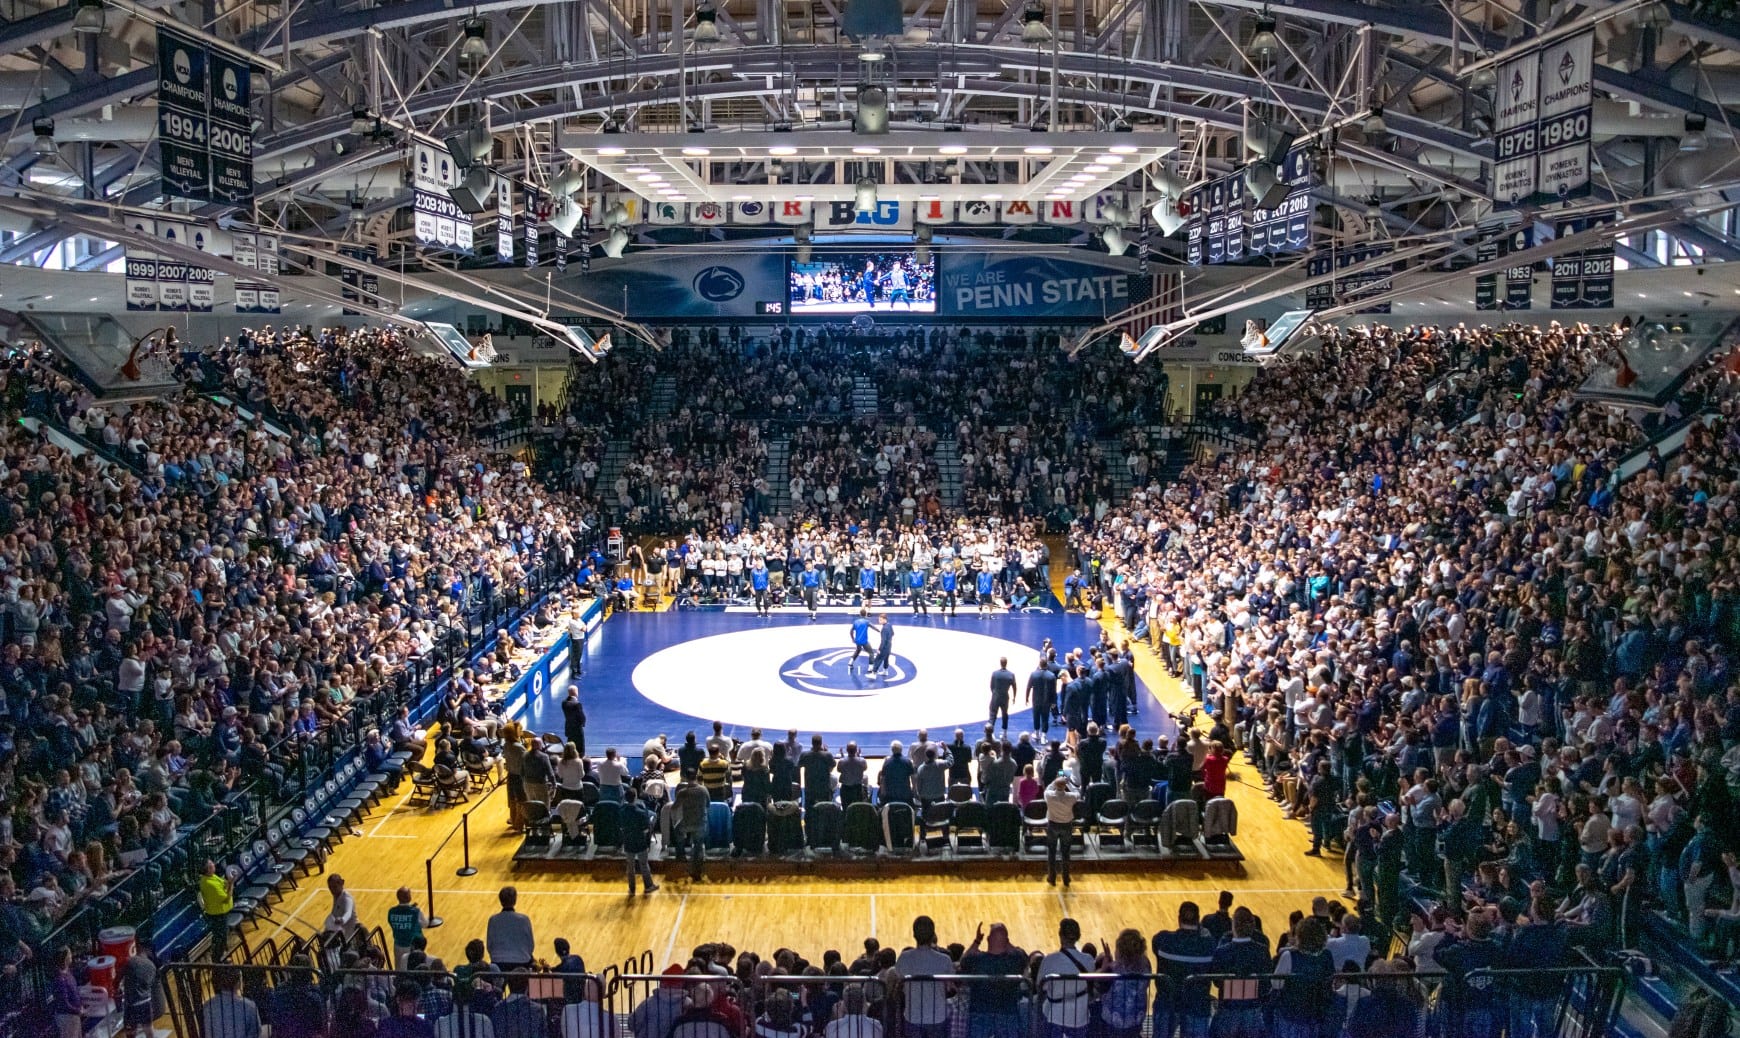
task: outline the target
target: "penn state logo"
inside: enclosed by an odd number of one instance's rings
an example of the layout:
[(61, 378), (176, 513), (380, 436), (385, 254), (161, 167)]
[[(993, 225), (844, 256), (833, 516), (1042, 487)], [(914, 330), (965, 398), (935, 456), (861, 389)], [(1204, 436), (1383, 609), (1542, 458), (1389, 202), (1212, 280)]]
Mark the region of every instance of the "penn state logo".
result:
[(700, 271), (693, 279), (692, 286), (697, 295), (710, 302), (721, 303), (734, 299), (742, 293), (745, 287), (744, 279), (735, 269), (722, 266), (711, 266)]
[(534, 699), (540, 698), (545, 690), (547, 676), (543, 670), (539, 670), (533, 673), (532, 686), (532, 695)]
[(766, 206), (758, 201), (736, 202), (736, 210), (739, 215), (748, 218), (761, 216), (766, 210)]
[(861, 654), (858, 666), (852, 664), (854, 648), (830, 648), (802, 653), (787, 660), (780, 668), (780, 677), (788, 686), (813, 695), (843, 698), (855, 698), (873, 696), (885, 689), (909, 683), (917, 677), (917, 670), (912, 661), (898, 654), (891, 654), (888, 667), (879, 673), (871, 673), (868, 659)]

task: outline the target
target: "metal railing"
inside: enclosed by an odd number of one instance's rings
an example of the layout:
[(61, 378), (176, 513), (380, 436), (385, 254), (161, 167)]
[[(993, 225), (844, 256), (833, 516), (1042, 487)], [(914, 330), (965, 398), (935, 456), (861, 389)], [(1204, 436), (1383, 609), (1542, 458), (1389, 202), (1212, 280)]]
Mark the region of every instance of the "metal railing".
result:
[[(345, 1015), (361, 1008), (414, 1014), (436, 1024), (437, 1034), (464, 1038), (502, 1029), (504, 1019), (535, 1022), (529, 1033), (600, 1038), (728, 1038), (742, 1033), (840, 1035), (850, 1038), (934, 1038), (959, 1033), (975, 1038), (1046, 1038), (1059, 1035), (1117, 1038), (1169, 1035), (1182, 1025), (1187, 1033), (1291, 1034), (1319, 1038), (1339, 1038), (1348, 1021), (1364, 1015), (1421, 1023), (1395, 1035), (1422, 1033), (1443, 1038), (1594, 1038), (1611, 1033), (1624, 990), (1623, 970), (1589, 967), (1530, 970), (1478, 970), (1467, 974), (1353, 973), (1172, 976), (1141, 972), (898, 975), (897, 969), (872, 975), (792, 976), (744, 971), (743, 975), (652, 973), (650, 953), (595, 973), (503, 972), (485, 963), (467, 963), (451, 971), (387, 971), (333, 967), (331, 955), (316, 960), (313, 969), (175, 963), (163, 972), (172, 1017), (181, 1038), (221, 1038), (227, 1027), (255, 1013), (268, 1026), (283, 1012), (323, 1013), (331, 1035), (344, 1034)], [(213, 997), (221, 990), (237, 990), (239, 997)]]

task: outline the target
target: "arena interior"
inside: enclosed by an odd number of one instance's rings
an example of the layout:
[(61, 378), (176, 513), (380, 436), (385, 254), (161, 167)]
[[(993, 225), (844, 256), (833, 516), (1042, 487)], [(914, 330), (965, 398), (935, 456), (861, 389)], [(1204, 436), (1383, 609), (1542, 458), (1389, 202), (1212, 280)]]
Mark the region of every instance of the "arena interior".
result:
[(5, 0), (0, 17), (0, 939), (0, 1038), (1723, 1038), (1740, 992), (1740, 269), (1740, 15), (1734, 0), (554, 0), (550, 2)]

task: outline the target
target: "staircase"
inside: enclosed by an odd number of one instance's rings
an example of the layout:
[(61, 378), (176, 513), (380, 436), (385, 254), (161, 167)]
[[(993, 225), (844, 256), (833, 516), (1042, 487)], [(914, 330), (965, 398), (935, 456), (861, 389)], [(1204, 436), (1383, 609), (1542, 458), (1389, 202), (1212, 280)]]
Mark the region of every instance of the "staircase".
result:
[(676, 400), (676, 381), (674, 375), (662, 374), (656, 378), (650, 393), (647, 415), (653, 422), (661, 422), (668, 419), (674, 413)]
[(860, 420), (871, 419), (879, 415), (879, 394), (875, 382), (867, 377), (860, 376), (853, 379), (852, 406), (854, 416)]
[(623, 470), (630, 452), (629, 442), (624, 439), (613, 439), (606, 446), (594, 486), (597, 491), (605, 499), (607, 513), (619, 505), (612, 488), (615, 481)]
[(789, 438), (782, 437), (767, 441), (763, 475), (768, 485), (767, 516), (791, 515), (789, 456), (790, 458)]
[(960, 508), (962, 500), (961, 462), (958, 443), (954, 438), (939, 439), (934, 452), (934, 459), (939, 475), (939, 491), (944, 508)]
[(1119, 437), (1103, 436), (1097, 441), (1113, 487), (1113, 502), (1120, 504), (1128, 501), (1132, 483), (1128, 462), (1128, 455)]

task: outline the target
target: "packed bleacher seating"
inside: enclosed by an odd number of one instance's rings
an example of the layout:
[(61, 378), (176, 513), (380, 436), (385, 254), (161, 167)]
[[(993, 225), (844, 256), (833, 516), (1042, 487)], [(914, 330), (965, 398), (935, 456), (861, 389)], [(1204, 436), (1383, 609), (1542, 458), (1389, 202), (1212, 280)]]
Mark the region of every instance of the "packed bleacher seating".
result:
[[(494, 418), (495, 404), (449, 366), (416, 354), (392, 332), (312, 333), (290, 329), (256, 331), (185, 362), (183, 370), (206, 391), (113, 405), (93, 397), (38, 347), (19, 346), (0, 366), (10, 419), (0, 431), (0, 567), (5, 573), (0, 665), (0, 822), (0, 960), (14, 996), (24, 963), (46, 968), (52, 947), (118, 920), (141, 921), (188, 890), (205, 857), (240, 869), (245, 883), (320, 851), (279, 821), (344, 823), (356, 781), (387, 766), (412, 693), (497, 639), (497, 629), (552, 587), (564, 596), (590, 593), (587, 531), (597, 512), (583, 499), (539, 486), (523, 463), (473, 446), (473, 428)], [(275, 858), (242, 850), (269, 834)], [(485, 687), (498, 689), (510, 675), (485, 671)], [(529, 622), (555, 625), (555, 603)]]
[[(1630, 415), (1575, 400), (1574, 389), (1619, 331), (1557, 327), (1357, 329), (1331, 334), (1323, 350), (1266, 372), (1220, 414), (1243, 443), (1188, 468), (1180, 481), (1073, 532), (1073, 549), (1133, 630), (1147, 636), (1230, 730), (1290, 814), (1311, 826), (1312, 851), (1342, 846), (1349, 892), (1376, 930), (1430, 943), (1473, 901), (1523, 906), (1563, 921), (1573, 943), (1590, 949), (1637, 948), (1652, 907), (1685, 925), (1688, 938), (1709, 948), (1740, 882), (1732, 863), (1740, 690), (1732, 666), (1740, 625), (1734, 542), (1740, 385), (1730, 364), (1712, 364), (1687, 387), (1699, 415), (1679, 457), (1652, 456), (1639, 474), (1620, 483), (1615, 470), (1646, 438)], [(1455, 393), (1429, 396), (1426, 388), (1454, 370), (1469, 376)]]
[[(508, 886), (482, 936), (467, 943), (463, 962), (449, 963), (427, 953), (422, 917), (403, 890), (391, 920), (393, 972), (384, 936), (344, 942), (324, 961), (299, 950), (278, 967), (173, 967), (168, 978), (176, 1020), (186, 1038), (212, 1038), (270, 1027), (273, 1034), (365, 1036), (427, 1034), (457, 1038), (605, 1038), (920, 1038), (948, 1034), (1005, 1036), (1225, 1034), (1365, 1038), (1435, 1035), (1605, 1033), (1619, 1001), (1616, 972), (1592, 969), (1565, 946), (1554, 924), (1503, 910), (1471, 910), (1465, 928), (1423, 960), (1383, 954), (1362, 932), (1360, 917), (1341, 903), (1319, 897), (1281, 919), (1264, 919), (1223, 891), (1210, 911), (1192, 901), (1180, 905), (1176, 925), (1150, 934), (1127, 928), (1105, 943), (1086, 939), (1075, 919), (980, 923), (973, 934), (944, 934), (927, 914), (911, 920), (910, 943), (866, 937), (860, 948), (741, 950), (726, 942), (705, 943), (657, 973), (650, 952), (618, 966), (588, 963), (586, 941), (538, 933)], [(333, 914), (339, 925), (354, 925), (341, 882), (334, 889)], [(1012, 929), (1036, 939), (1031, 950), (1016, 944)]]

